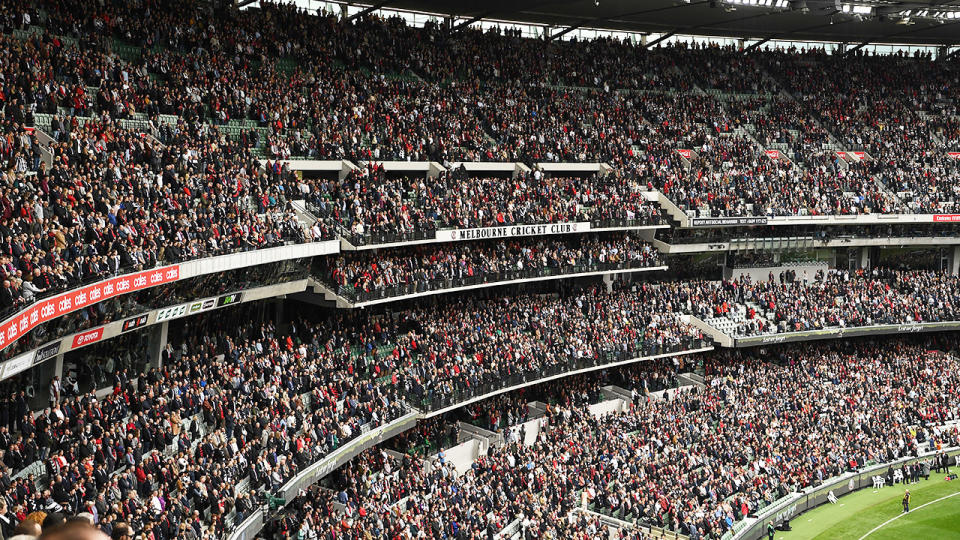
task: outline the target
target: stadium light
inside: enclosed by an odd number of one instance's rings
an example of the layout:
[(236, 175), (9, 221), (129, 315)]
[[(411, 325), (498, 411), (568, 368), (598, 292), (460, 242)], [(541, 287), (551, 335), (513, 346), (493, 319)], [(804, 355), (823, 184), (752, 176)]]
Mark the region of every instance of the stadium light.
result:
[(790, 8), (790, 0), (724, 0), (724, 3), (736, 6), (755, 7), (781, 10)]
[(943, 21), (950, 20), (956, 20), (960, 19), (960, 10), (946, 10), (916, 9), (912, 10), (908, 9), (897, 12), (896, 15), (905, 20), (913, 18)]
[(861, 4), (856, 4), (844, 3), (842, 6), (841, 12), (848, 14), (861, 15), (873, 15), (875, 7)]

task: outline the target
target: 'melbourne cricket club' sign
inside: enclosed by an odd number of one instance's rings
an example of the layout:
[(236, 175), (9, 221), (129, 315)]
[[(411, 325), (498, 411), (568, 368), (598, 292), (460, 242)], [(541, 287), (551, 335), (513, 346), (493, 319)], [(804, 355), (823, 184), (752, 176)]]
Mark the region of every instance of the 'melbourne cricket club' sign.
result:
[(576, 222), (574, 223), (563, 223), (528, 225), (509, 225), (493, 227), (446, 230), (438, 230), (435, 237), (440, 241), (453, 241), (476, 240), (550, 235), (590, 232), (591, 226), (590, 222)]

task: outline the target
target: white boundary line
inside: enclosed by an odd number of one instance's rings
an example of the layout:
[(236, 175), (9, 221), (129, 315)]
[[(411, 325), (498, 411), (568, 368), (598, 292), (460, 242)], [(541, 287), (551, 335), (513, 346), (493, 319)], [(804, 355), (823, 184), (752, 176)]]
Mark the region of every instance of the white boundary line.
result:
[[(905, 512), (890, 519), (879, 525), (858, 539), (863, 540), (886, 525), (904, 516), (910, 514)], [(951, 494), (929, 502), (919, 506), (910, 511), (912, 512), (918, 510), (927, 506), (955, 496), (960, 495), (960, 491), (955, 493)]]

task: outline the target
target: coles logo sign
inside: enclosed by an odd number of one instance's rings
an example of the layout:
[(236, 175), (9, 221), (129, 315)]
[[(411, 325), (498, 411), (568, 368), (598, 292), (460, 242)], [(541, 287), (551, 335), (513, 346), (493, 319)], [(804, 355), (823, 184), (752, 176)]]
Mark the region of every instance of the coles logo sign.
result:
[(121, 276), (93, 284), (40, 301), (0, 325), (0, 349), (4, 348), (40, 324), (74, 311), (120, 295), (179, 280), (179, 264)]
[(90, 344), (100, 340), (103, 335), (103, 327), (101, 327), (96, 329), (75, 335), (72, 344), (72, 348), (75, 348)]

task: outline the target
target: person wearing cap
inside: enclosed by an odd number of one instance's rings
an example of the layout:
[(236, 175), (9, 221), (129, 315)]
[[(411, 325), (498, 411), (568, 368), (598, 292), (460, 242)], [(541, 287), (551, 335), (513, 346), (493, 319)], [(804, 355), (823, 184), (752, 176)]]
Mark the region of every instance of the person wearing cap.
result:
[(902, 499), (903, 513), (908, 513), (909, 511), (910, 498), (910, 493), (908, 489), (906, 489), (904, 495)]

